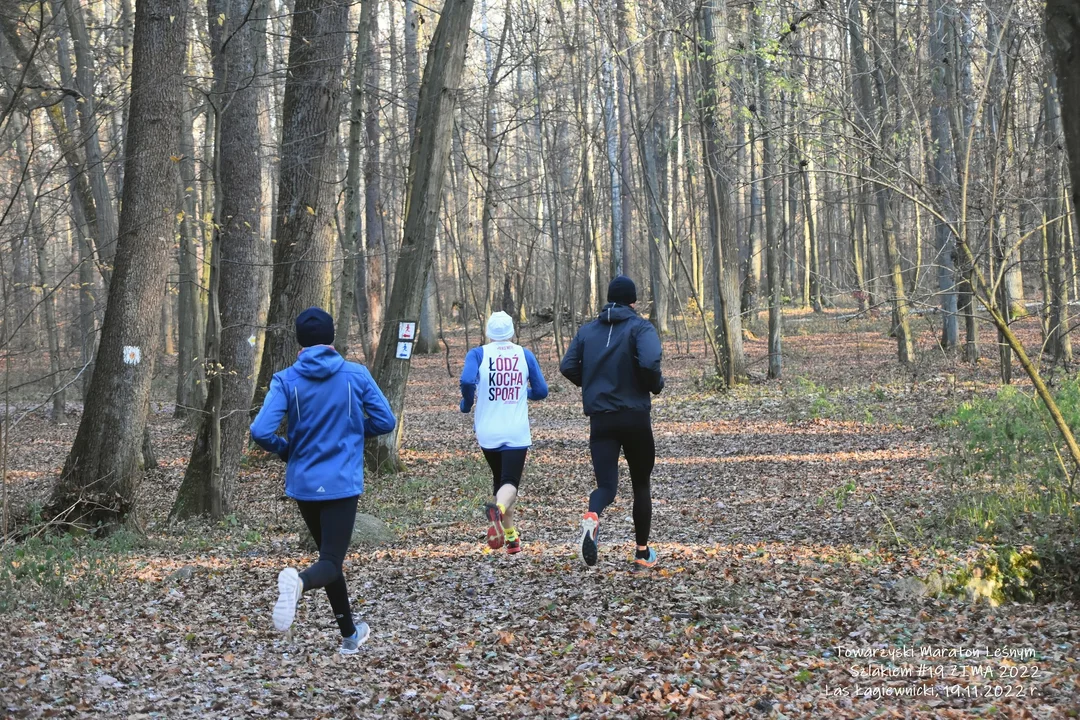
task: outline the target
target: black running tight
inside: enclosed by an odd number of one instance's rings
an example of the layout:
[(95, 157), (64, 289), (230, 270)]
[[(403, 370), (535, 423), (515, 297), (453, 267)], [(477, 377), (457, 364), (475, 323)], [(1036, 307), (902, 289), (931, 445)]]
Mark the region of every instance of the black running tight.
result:
[(614, 501), (618, 486), (618, 459), (621, 451), (627, 460), (634, 495), (633, 514), (636, 542), (640, 547), (648, 544), (651, 528), (652, 510), (650, 480), (655, 461), (655, 448), (650, 416), (647, 411), (624, 411), (591, 415), (590, 420), (590, 449), (597, 485), (589, 499), (589, 511), (599, 514)]
[(518, 490), (521, 481), (527, 454), (527, 448), (499, 450), (481, 449), (493, 475), (493, 495), (498, 495), (500, 488), (508, 483)]
[(343, 637), (351, 636), (355, 631), (348, 596), (348, 591), (342, 568), (352, 535), (356, 515), (358, 495), (346, 498), (327, 501), (297, 501), (298, 508), (319, 550), (319, 560), (301, 573), (305, 591), (323, 587), (326, 593)]

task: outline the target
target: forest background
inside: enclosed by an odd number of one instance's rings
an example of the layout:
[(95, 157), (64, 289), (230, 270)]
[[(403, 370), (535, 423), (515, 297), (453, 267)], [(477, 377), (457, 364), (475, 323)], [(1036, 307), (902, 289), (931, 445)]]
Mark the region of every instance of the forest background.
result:
[[(766, 2), (446, 0), (441, 8), (406, 0), (54, 0), (8, 3), (0, 11), (0, 390), (4, 608), (36, 616), (52, 603), (92, 603), (98, 580), (148, 572), (160, 584), (170, 563), (212, 574), (219, 561), (238, 573), (246, 553), (272, 557), (297, 530), (272, 499), (281, 470), (248, 444), (247, 425), (272, 375), (295, 357), (292, 318), (312, 304), (336, 316), (339, 352), (369, 365), (402, 421), (394, 435), (368, 445), (367, 464), (378, 476), (368, 510), (401, 537), (371, 568), (376, 580), (394, 578), (393, 554), (419, 555), (417, 531), (445, 539), (469, 533), (464, 506), (479, 499), (468, 422), (452, 415), (459, 364), (493, 310), (507, 310), (551, 377), (572, 335), (602, 307), (607, 280), (621, 272), (638, 281), (640, 310), (660, 331), (675, 379), (656, 411), (670, 436), (657, 480), (686, 480), (658, 501), (699, 505), (702, 537), (672, 529), (670, 552), (701, 560), (699, 595), (714, 601), (715, 562), (774, 553), (895, 563), (886, 601), (932, 603), (928, 635), (948, 626), (957, 601), (993, 615), (1013, 601), (1041, 602), (1043, 626), (1056, 628), (1074, 590), (1080, 388), (1073, 376), (1070, 310), (1080, 298), (1074, 189), (1080, 160), (1080, 74), (1072, 66), (1073, 2)], [(547, 509), (565, 513), (589, 481), (572, 389), (555, 384), (557, 396), (536, 417), (550, 432), (538, 447), (536, 471), (560, 499)], [(825, 685), (820, 656), (795, 685), (735, 697), (701, 685), (712, 703), (807, 702)], [(585, 675), (571, 693), (580, 705), (611, 694), (678, 710), (688, 690), (597, 689)], [(1055, 664), (1070, 652), (1058, 646), (1044, 657), (1056, 681), (1051, 710), (1076, 697), (1076, 675)], [(722, 613), (678, 608), (663, 623), (705, 622), (705, 646)], [(741, 524), (727, 491), (765, 510), (739, 532), (716, 528)], [(798, 458), (818, 469), (796, 487), (781, 469)], [(402, 321), (419, 325), (407, 359), (397, 358)], [(721, 469), (732, 453), (750, 463), (748, 477)], [(538, 549), (564, 531), (537, 527)], [(668, 587), (672, 608), (686, 598)]]

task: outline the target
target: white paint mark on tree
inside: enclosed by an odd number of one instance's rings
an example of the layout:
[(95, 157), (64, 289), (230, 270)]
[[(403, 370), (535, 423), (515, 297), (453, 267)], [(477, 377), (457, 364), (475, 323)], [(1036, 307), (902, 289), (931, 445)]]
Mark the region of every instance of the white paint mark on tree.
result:
[(141, 349), (136, 346), (123, 346), (123, 360), (126, 365), (138, 365), (141, 361)]

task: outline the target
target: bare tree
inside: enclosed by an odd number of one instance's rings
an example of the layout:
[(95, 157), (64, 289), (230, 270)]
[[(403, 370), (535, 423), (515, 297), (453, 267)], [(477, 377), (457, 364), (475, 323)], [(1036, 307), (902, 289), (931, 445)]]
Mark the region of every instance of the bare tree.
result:
[(432, 39), (418, 98), (417, 115), (421, 120), (411, 144), (404, 235), (394, 277), (394, 284), (380, 338), (373, 375), (385, 394), (399, 422), (393, 433), (370, 440), (366, 462), (370, 468), (399, 469), (398, 443), (403, 423), (403, 410), (410, 363), (396, 357), (399, 321), (416, 321), (419, 314), (426, 277), (430, 269), (446, 168), (449, 156), (456, 94), (461, 78), (473, 4), (473, 0), (446, 0)]
[(216, 142), (214, 240), (211, 280), (207, 363), (210, 388), (186, 472), (171, 513), (180, 518), (203, 514), (219, 520), (230, 512), (234, 485), (248, 434), (248, 414), (254, 389), (261, 284), (258, 269), (262, 191), (258, 122), (258, 86), (256, 82), (256, 43), (263, 40), (256, 33), (251, 0), (208, 0), (208, 14), (213, 53), (214, 84), (210, 99), (216, 114), (219, 137)]
[(338, 123), (341, 70), (348, 10), (347, 0), (297, 0), (293, 16), (289, 49), (289, 68), (283, 107), (279, 187), (274, 232), (274, 268), (265, 343), (255, 398), (261, 402), (273, 373), (292, 363), (294, 356), (293, 321), (300, 312), (311, 306), (327, 307), (330, 297), (330, 274), (334, 251), (333, 226), (337, 193), (333, 181), (335, 167), (333, 151)]

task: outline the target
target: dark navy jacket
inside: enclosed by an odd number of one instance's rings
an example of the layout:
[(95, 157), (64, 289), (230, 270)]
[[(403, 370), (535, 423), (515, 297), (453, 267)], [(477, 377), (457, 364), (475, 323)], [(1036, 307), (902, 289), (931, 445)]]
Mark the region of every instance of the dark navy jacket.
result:
[(650, 411), (652, 396), (661, 392), (665, 383), (661, 370), (662, 349), (659, 337), (653, 325), (641, 317), (630, 307), (609, 303), (600, 313), (597, 319), (580, 328), (560, 365), (560, 373), (581, 389), (585, 415), (626, 410)]
[[(397, 422), (385, 397), (365, 366), (346, 361), (331, 346), (315, 346), (303, 350), (292, 366), (274, 375), (262, 407), (251, 426), (251, 435), (259, 446), (287, 460), (285, 491), (288, 496), (299, 500), (322, 501), (354, 496), (363, 492), (364, 439), (393, 431)], [(288, 418), (287, 439), (275, 434), (284, 416)]]

